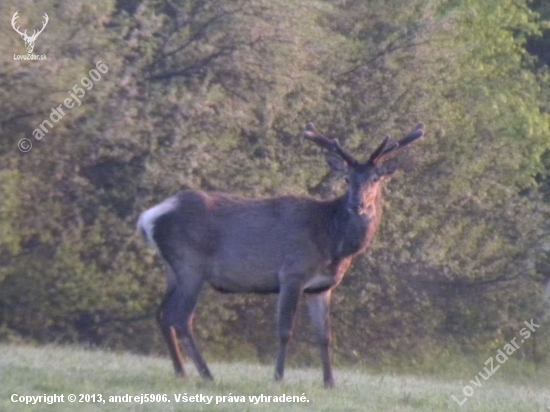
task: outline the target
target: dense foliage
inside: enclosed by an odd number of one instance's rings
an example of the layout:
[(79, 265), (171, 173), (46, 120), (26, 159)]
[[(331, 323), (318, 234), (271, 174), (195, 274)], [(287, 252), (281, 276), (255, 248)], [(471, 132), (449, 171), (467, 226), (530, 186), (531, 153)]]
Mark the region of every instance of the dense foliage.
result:
[[(380, 363), (395, 357), (416, 360), (454, 350), (485, 350), (499, 347), (529, 319), (545, 322), (546, 304), (545, 286), (550, 279), (549, 179), (550, 159), (550, 97), (548, 58), (539, 46), (550, 41), (546, 3), (521, 0), (305, 0), (140, 0), (60, 1), (4, 0), (0, 5), (0, 14), (5, 19), (19, 9), (22, 28), (37, 25), (46, 11), (50, 19), (33, 52), (47, 55), (47, 61), (14, 61), (12, 55), (24, 53), (22, 38), (7, 24), (0, 26), (0, 329), (4, 339), (76, 340), (148, 351), (160, 348), (160, 336), (152, 318), (165, 284), (159, 261), (134, 231), (138, 213), (183, 188), (217, 189), (255, 197), (291, 194), (331, 197), (343, 192), (340, 178), (328, 172), (320, 152), (299, 138), (303, 125), (310, 120), (355, 153), (367, 155), (387, 132), (399, 138), (421, 120), (427, 125), (427, 137), (402, 157), (402, 170), (386, 187), (383, 222), (369, 253), (357, 261), (333, 296), (334, 347), (340, 361)], [(202, 346), (212, 353), (256, 354), (262, 359), (272, 358), (274, 346), (274, 297), (220, 295), (208, 289), (203, 295), (195, 328)], [(33, 133), (74, 90), (84, 84), (82, 104), (71, 109), (38, 140)], [(540, 362), (550, 342), (542, 327), (539, 339), (522, 348), (528, 357)], [(304, 360), (312, 356), (310, 333), (299, 332), (294, 346)], [(108, 69), (99, 80), (80, 82), (100, 60)], [(25, 154), (16, 148), (19, 139), (30, 138), (33, 149)], [(297, 327), (308, 324), (302, 310)]]

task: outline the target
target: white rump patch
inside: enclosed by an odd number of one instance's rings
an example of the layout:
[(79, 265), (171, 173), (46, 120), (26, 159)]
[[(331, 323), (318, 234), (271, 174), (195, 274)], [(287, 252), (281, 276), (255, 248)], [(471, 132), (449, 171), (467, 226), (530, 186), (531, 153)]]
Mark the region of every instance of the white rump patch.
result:
[(163, 215), (175, 209), (177, 205), (177, 197), (172, 197), (167, 199), (161, 203), (147, 210), (141, 214), (139, 219), (137, 225), (138, 230), (142, 230), (150, 244), (156, 248), (156, 245), (153, 239), (154, 229), (155, 223), (158, 218)]

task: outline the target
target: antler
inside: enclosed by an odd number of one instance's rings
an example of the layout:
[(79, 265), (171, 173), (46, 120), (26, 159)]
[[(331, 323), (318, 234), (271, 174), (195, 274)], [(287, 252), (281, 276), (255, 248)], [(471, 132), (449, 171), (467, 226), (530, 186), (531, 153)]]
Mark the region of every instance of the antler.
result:
[(45, 13), (43, 17), (45, 18), (45, 21), (43, 23), (43, 27), (39, 30), (38, 31), (34, 30), (32, 36), (30, 36), (30, 39), (35, 40), (38, 36), (45, 28), (49, 20), (49, 18), (47, 14)]
[(315, 127), (313, 123), (308, 123), (303, 133), (303, 137), (332, 152), (336, 154), (342, 158), (349, 166), (353, 165), (358, 164), (358, 161), (350, 154), (345, 151), (341, 146), (339, 142), (336, 138), (332, 139), (329, 139), (318, 132)]
[(19, 26), (17, 27), (15, 26), (17, 18), (19, 18), (18, 13), (18, 11), (15, 11), (17, 12), (13, 15), (12, 20), (11, 22), (12, 26), (16, 32), (22, 36), (27, 36), (26, 33), (26, 29), (24, 33), (23, 33), (19, 30)]
[(390, 137), (388, 134), (385, 138), (383, 142), (373, 153), (369, 159), (369, 162), (378, 163), (391, 153), (395, 151), (408, 145), (414, 141), (420, 138), (424, 135), (424, 125), (421, 121), (411, 133), (397, 142), (390, 143)]
[(18, 11), (16, 11), (12, 18), (12, 26), (16, 32), (26, 39), (30, 41), (36, 40), (36, 39), (40, 33), (44, 30), (49, 20), (49, 16), (45, 13), (43, 17), (44, 17), (45, 20), (44, 20), (42, 28), (39, 30), (34, 30), (32, 35), (30, 36), (27, 35), (27, 31), (26, 29), (23, 33), (19, 30), (19, 26), (15, 27), (16, 21), (19, 18)]
[(390, 135), (386, 135), (382, 143), (371, 155), (368, 162), (373, 162), (373, 163), (385, 153), (396, 149), (399, 143), (393, 142), (390, 143)]

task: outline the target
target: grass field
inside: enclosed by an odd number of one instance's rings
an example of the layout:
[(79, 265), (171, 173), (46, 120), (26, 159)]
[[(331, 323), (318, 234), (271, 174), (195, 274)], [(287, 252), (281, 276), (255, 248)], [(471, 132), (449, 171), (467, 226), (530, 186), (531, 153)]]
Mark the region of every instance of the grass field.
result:
[[(508, 371), (495, 375), (482, 383), (461, 407), (452, 399), (451, 394), (460, 400), (464, 398), (462, 390), (482, 367), (471, 366), (471, 376), (467, 379), (458, 379), (451, 373), (420, 375), (406, 375), (384, 374), (342, 369), (336, 371), (337, 387), (329, 391), (322, 388), (320, 369), (288, 369), (284, 383), (272, 382), (272, 367), (254, 364), (236, 363), (211, 363), (211, 369), (217, 379), (214, 383), (202, 382), (194, 372), (188, 380), (175, 379), (168, 359), (83, 349), (78, 347), (52, 346), (36, 347), (10, 344), (0, 346), (0, 411), (256, 411), (420, 411), (496, 411), (501, 412), (550, 411), (550, 391), (547, 373), (509, 373), (520, 364), (504, 364)], [(166, 395), (165, 399), (171, 401), (140, 404), (136, 402), (109, 402), (109, 396), (121, 396), (151, 394)], [(49, 405), (44, 403), (25, 404), (22, 396), (54, 395), (64, 395), (64, 402)], [(211, 396), (211, 404), (176, 402), (176, 396), (191, 396), (195, 395)], [(265, 402), (265, 396), (303, 396), (308, 400), (304, 402)], [(104, 402), (79, 402), (80, 394), (101, 395)], [(244, 397), (244, 402), (221, 401), (222, 396)], [(75, 403), (68, 402), (69, 393), (78, 396)], [(248, 397), (264, 395), (264, 402), (257, 402), (258, 398)], [(24, 402), (11, 402), (13, 394)]]

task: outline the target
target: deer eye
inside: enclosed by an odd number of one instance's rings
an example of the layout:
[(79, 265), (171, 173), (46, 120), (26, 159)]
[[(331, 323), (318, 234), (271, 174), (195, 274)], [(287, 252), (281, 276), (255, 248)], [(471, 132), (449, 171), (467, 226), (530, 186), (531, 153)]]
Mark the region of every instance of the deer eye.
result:
[(349, 177), (347, 176), (345, 176), (344, 179), (346, 183), (349, 183), (350, 181)]
[(378, 176), (373, 179), (374, 182), (378, 182), (380, 180), (380, 176), (379, 178)]

